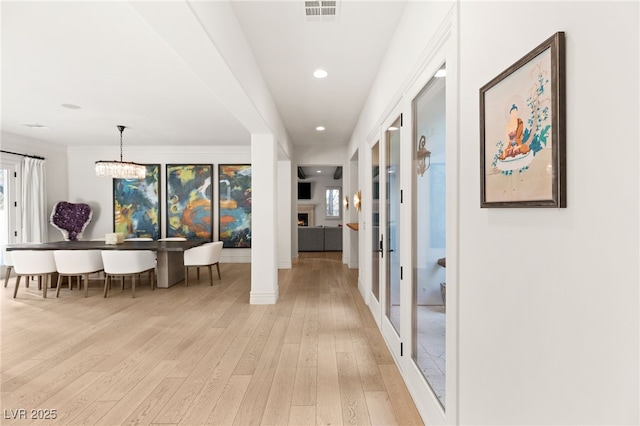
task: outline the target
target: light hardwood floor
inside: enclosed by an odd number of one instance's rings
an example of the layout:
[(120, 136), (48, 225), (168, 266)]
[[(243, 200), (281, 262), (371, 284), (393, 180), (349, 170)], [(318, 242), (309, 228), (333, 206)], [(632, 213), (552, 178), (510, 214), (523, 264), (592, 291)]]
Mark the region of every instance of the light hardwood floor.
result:
[[(357, 270), (349, 270), (340, 262), (341, 253), (302, 253), (291, 270), (279, 270), (280, 298), (276, 305), (249, 305), (250, 264), (221, 264), (222, 280), (209, 287), (206, 268), (201, 271), (200, 281), (191, 270), (189, 288), (180, 283), (168, 289), (150, 290), (145, 281), (137, 286), (134, 300), (128, 287), (124, 292), (116, 285), (107, 298), (102, 298), (101, 281), (92, 281), (87, 299), (81, 291), (62, 288), (60, 296), (43, 299), (35, 283), (28, 290), (21, 285), (17, 299), (12, 298), (15, 277), (3, 291), (1, 306), (1, 424), (88, 424), (111, 425), (135, 424), (228, 425), (338, 425), (342, 424), (403, 425), (423, 424), (375, 323), (357, 289)], [(31, 417), (52, 414), (45, 410), (55, 410), (55, 420), (36, 420)]]

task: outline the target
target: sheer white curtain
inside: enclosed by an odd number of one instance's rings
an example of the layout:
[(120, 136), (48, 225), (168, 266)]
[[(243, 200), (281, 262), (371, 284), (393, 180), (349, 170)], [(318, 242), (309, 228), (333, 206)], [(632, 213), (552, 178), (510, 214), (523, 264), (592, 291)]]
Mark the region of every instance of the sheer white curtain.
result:
[(46, 210), (45, 189), (44, 176), (45, 178), (44, 160), (26, 157), (23, 161), (22, 190), (22, 242), (47, 242), (47, 231), (48, 219)]

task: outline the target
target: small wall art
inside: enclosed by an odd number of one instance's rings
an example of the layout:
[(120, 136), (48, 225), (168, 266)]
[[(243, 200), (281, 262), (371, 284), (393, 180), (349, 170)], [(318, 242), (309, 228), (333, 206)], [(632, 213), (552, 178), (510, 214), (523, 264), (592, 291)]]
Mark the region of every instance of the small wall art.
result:
[(212, 184), (213, 170), (213, 164), (166, 164), (167, 179), (166, 184), (167, 214), (166, 237), (183, 237), (189, 240), (199, 240), (212, 241), (212, 206), (213, 188)]
[(142, 179), (129, 179), (113, 178), (113, 210), (114, 232), (123, 233), (125, 238), (150, 237), (156, 240), (160, 237), (161, 216), (159, 183), (160, 179), (160, 164), (146, 164), (146, 177)]
[(565, 88), (565, 53), (564, 32), (558, 32), (527, 54), (480, 89), (481, 207), (566, 207)]
[(251, 222), (252, 206), (251, 165), (219, 165), (219, 240), (223, 242), (223, 247), (234, 248), (251, 248)]

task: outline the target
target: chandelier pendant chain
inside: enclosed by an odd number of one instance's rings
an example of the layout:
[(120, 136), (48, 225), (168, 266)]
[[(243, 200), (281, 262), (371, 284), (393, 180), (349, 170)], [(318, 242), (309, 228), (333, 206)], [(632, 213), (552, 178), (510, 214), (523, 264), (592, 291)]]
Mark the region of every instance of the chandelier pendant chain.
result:
[(120, 161), (96, 161), (95, 165), (96, 175), (100, 176), (123, 179), (144, 179), (146, 175), (146, 168), (144, 165), (132, 162), (123, 162), (123, 131), (126, 126), (118, 125), (117, 127), (120, 132)]
[(125, 128), (125, 126), (119, 125), (117, 126), (120, 132), (120, 160), (122, 163), (123, 159), (123, 131)]

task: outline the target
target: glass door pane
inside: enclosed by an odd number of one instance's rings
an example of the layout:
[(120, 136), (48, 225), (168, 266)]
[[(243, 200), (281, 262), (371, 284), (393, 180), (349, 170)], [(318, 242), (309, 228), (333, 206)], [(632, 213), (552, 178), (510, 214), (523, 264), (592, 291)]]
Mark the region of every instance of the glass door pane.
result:
[(16, 170), (15, 165), (2, 163), (0, 167), (0, 254), (1, 276), (4, 277), (6, 271), (4, 255), (4, 247), (8, 244), (16, 242), (15, 233), (17, 229), (15, 216), (16, 210), (14, 203), (16, 199), (16, 180), (14, 175)]
[(446, 190), (445, 181), (446, 171), (445, 156), (446, 152), (445, 121), (445, 77), (433, 77), (413, 101), (414, 145), (414, 167), (413, 178), (414, 182), (413, 207), (413, 258), (412, 333), (412, 357), (420, 369), (442, 405), (445, 406), (446, 348), (445, 342), (446, 294), (446, 227)]
[[(6, 205), (7, 199), (7, 195), (5, 190), (7, 182), (7, 170), (3, 168), (4, 169), (0, 169), (0, 245), (4, 248), (8, 243), (8, 234), (9, 230), (8, 225), (8, 210)], [(0, 251), (1, 260), (0, 264), (3, 265), (3, 269), (2, 274), (4, 277), (4, 250)]]
[(385, 264), (387, 293), (385, 314), (395, 329), (396, 333), (400, 334), (401, 311), (400, 294), (400, 224), (399, 220), (400, 214), (400, 133), (401, 121), (400, 116), (386, 131), (386, 191), (386, 241), (382, 244), (386, 252), (384, 258)]
[(379, 219), (380, 213), (379, 207), (380, 181), (379, 171), (380, 159), (380, 153), (379, 142), (376, 142), (372, 149), (372, 216), (371, 220), (372, 238), (372, 257), (371, 278), (372, 292), (376, 300), (379, 301), (380, 277), (379, 269), (380, 267), (380, 245), (379, 247), (380, 235)]

